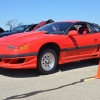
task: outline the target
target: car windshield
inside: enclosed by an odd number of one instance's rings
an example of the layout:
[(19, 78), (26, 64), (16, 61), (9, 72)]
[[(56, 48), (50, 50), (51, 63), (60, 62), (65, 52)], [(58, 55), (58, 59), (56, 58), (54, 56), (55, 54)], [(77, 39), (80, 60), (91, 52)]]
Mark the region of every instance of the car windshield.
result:
[(53, 23), (52, 23), (45, 25), (44, 26), (39, 28), (36, 30), (34, 31), (46, 31), (49, 35), (50, 33), (57, 34), (61, 34), (65, 32), (73, 23), (69, 22), (55, 22)]
[(22, 25), (17, 27), (16, 27), (12, 30), (10, 31), (15, 32), (23, 32), (27, 30), (27, 28), (31, 25)]

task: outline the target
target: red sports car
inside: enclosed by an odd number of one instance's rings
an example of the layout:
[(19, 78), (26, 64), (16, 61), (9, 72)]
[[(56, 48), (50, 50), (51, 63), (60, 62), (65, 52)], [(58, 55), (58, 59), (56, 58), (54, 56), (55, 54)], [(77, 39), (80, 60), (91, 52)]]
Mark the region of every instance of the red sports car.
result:
[(23, 33), (16, 34), (4, 37), (0, 39), (0, 67), (7, 68), (17, 69), (36, 68), (42, 74), (48, 74), (53, 73), (53, 72), (57, 66), (57, 64), (62, 64), (70, 62), (72, 62), (80, 60), (91, 59), (96, 58), (100, 58), (100, 27), (97, 26), (91, 23), (82, 21), (63, 21), (61, 22), (56, 22), (48, 24), (34, 31)]

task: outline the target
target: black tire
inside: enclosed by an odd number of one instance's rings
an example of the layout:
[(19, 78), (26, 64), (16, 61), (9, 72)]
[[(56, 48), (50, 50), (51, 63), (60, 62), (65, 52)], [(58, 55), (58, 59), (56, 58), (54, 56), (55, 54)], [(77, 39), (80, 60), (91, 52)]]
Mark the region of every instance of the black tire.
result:
[[(44, 49), (42, 51), (40, 51), (39, 55), (38, 54), (37, 69), (38, 69), (38, 71), (40, 74), (44, 74), (45, 75), (53, 73), (56, 68), (57, 64), (58, 63), (57, 56), (56, 52), (53, 49)], [(46, 70), (43, 67), (45, 65), (46, 66), (48, 67), (49, 65), (46, 65), (46, 61), (44, 60), (47, 59), (47, 58), (44, 59), (42, 58), (45, 54), (48, 53), (54, 56), (53, 57), (55, 60), (54, 60), (55, 61), (53, 67), (50, 70)], [(42, 59), (43, 59), (43, 61), (45, 62), (45, 64), (43, 63), (43, 64), (41, 64), (42, 63)], [(49, 63), (50, 64), (50, 62)], [(50, 59), (49, 60), (50, 60)], [(52, 61), (53, 61), (53, 60)], [(43, 64), (44, 64), (44, 65)], [(42, 65), (43, 65), (43, 66)]]
[(98, 58), (94, 58), (96, 59), (91, 59), (91, 62), (97, 64), (98, 64), (100, 59)]

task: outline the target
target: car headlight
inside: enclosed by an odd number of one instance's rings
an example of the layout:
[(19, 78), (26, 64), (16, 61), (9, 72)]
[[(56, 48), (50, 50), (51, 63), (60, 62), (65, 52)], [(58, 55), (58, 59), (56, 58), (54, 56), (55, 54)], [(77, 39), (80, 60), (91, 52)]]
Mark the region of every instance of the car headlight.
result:
[(16, 49), (23, 50), (28, 49), (28, 45), (26, 44), (19, 46), (8, 46), (8, 49), (13, 50), (11, 49)]

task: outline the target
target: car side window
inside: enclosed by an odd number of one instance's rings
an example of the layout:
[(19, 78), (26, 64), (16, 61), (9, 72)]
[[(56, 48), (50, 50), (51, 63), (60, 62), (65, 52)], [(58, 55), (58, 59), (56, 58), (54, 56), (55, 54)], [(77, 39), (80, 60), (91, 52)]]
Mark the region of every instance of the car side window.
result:
[(95, 25), (89, 23), (91, 29), (93, 33), (96, 32), (94, 33), (100, 32), (100, 28)]
[(84, 35), (90, 33), (89, 29), (88, 28), (86, 23), (77, 23), (79, 24), (75, 24), (70, 30), (76, 30), (77, 31), (79, 35)]

